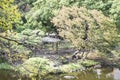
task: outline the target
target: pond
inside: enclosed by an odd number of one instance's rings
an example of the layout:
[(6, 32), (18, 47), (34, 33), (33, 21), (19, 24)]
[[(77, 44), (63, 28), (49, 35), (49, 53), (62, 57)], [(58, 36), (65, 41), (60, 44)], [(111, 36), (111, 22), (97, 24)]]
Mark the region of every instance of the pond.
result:
[(79, 72), (75, 72), (70, 74), (66, 74), (62, 75), (54, 76), (54, 78), (50, 77), (47, 77), (43, 80), (120, 80), (120, 69), (116, 68), (102, 68), (100, 69), (91, 69)]
[(1, 71), (0, 69), (0, 80), (31, 80), (31, 79), (24, 76), (25, 77), (20, 77), (19, 73), (12, 70), (6, 70), (2, 69)]
[[(63, 74), (59, 75), (61, 74), (51, 75), (47, 75), (41, 80), (120, 80), (120, 69), (118, 68), (103, 68), (99, 69), (90, 69), (79, 72), (75, 72), (68, 74)], [(7, 71), (2, 71), (4, 70), (1, 71), (0, 69), (0, 80), (17, 80), (21, 78), (14, 75), (10, 75)], [(32, 79), (25, 78), (20, 79), (23, 80), (30, 80)], [(36, 79), (39, 80), (41, 79)]]

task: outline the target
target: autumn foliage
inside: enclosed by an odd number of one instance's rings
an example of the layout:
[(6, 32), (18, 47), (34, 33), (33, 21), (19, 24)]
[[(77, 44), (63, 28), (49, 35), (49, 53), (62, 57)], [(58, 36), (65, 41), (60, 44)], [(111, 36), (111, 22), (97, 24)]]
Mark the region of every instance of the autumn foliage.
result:
[(111, 45), (113, 49), (114, 45), (113, 47), (115, 40), (116, 42), (117, 33), (115, 25), (111, 19), (103, 15), (103, 13), (99, 11), (95, 10), (89, 10), (83, 7), (80, 8), (76, 7), (63, 7), (59, 12), (57, 16), (52, 19), (52, 21), (57, 28), (58, 31), (60, 35), (61, 36), (71, 41), (73, 45), (77, 48), (82, 48), (82, 49), (84, 48), (89, 50), (92, 49), (101, 49), (99, 50), (105, 49), (103, 50), (108, 49), (109, 51), (109, 46), (111, 49)]

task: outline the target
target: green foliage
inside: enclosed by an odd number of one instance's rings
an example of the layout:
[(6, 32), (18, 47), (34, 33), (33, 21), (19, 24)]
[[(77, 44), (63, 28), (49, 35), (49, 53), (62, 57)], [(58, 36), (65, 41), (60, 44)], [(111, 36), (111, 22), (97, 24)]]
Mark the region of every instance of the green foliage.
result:
[(35, 57), (31, 58), (30, 58), (23, 63), (22, 66), (20, 64), (19, 69), (20, 70), (22, 74), (28, 74), (30, 76), (37, 76), (39, 74), (43, 75), (51, 71), (52, 69), (52, 65), (51, 67), (52, 62), (49, 60), (44, 58)]
[[(66, 7), (76, 6), (78, 7), (83, 6), (87, 8), (88, 9), (95, 9), (101, 11), (107, 16), (112, 16), (114, 19), (115, 20), (117, 25), (119, 25), (119, 18), (115, 19), (117, 18), (113, 17), (113, 15), (117, 12), (117, 15), (119, 15), (118, 9), (119, 8), (119, 2), (119, 0), (27, 0), (23, 1), (25, 0), (19, 0), (21, 1), (16, 0), (17, 5), (18, 5), (20, 10), (22, 11), (24, 15), (21, 22), (20, 21), (20, 25), (17, 25), (16, 29), (17, 31), (21, 31), (27, 28), (28, 30), (28, 28), (33, 29), (41, 29), (46, 32), (47, 31), (51, 31), (52, 29), (52, 31), (56, 30), (54, 26), (51, 22), (50, 20), (56, 15), (57, 15), (58, 11), (63, 7), (61, 6), (68, 6)], [(118, 7), (116, 8), (114, 7)], [(117, 5), (118, 3), (118, 6)]]
[(32, 3), (36, 1), (37, 0), (15, 0), (15, 2), (18, 6), (18, 7), (22, 13), (23, 11), (24, 13), (29, 11), (33, 5)]
[(118, 0), (114, 0), (112, 6), (110, 10), (111, 16), (114, 20), (115, 20), (116, 24), (120, 30), (120, 1)]
[(3, 56), (0, 56), (0, 63), (2, 63), (7, 62)]
[(75, 47), (84, 49), (85, 48), (86, 50), (97, 49), (104, 52), (106, 51), (110, 51), (110, 49), (115, 48), (115, 47), (117, 44), (116, 39), (117, 41), (117, 32), (116, 27), (112, 20), (109, 18), (103, 15), (103, 13), (99, 11), (95, 10), (89, 10), (83, 7), (80, 8), (76, 7), (63, 7), (59, 12), (59, 14), (55, 17), (52, 20), (52, 21), (57, 28), (60, 35), (65, 38), (71, 41), (72, 43)]
[(38, 29), (36, 30), (26, 29), (24, 30), (20, 33), (18, 33), (11, 37), (11, 38), (21, 42), (24, 43), (26, 43), (32, 45), (36, 45), (41, 44), (41, 38), (46, 34), (44, 32)]
[(72, 71), (81, 69), (83, 67), (79, 62), (77, 63), (71, 63), (64, 65), (60, 66), (60, 71), (65, 72), (72, 72)]
[(31, 10), (30, 12), (29, 10), (29, 14), (28, 12), (26, 16), (27, 22), (24, 26), (27, 26), (32, 29), (38, 28), (36, 29), (40, 28), (38, 29), (43, 29), (45, 32), (47, 28), (48, 30), (51, 29), (53, 28), (49, 27), (53, 25), (51, 24), (50, 20), (53, 15), (52, 11), (53, 13), (53, 9), (50, 8), (49, 3), (52, 4), (51, 7), (52, 5), (54, 9), (55, 7), (56, 6), (58, 5), (53, 5), (52, 2), (53, 3), (55, 4), (54, 1), (50, 0), (52, 1), (46, 0), (39, 0), (35, 2), (34, 5), (34, 6)]
[(20, 42), (18, 39), (18, 42), (16, 38), (14, 38), (16, 33), (15, 32), (11, 32), (7, 31), (9, 32), (5, 32), (0, 35), (1, 36), (0, 39), (0, 52), (1, 50), (0, 55), (3, 56), (1, 57), (6, 59), (4, 60), (6, 60), (10, 63), (15, 63), (19, 61), (19, 62), (22, 61), (23, 61), (28, 58), (31, 54), (31, 50), (29, 50), (25, 45), (24, 47), (24, 43)]
[(16, 0), (17, 5), (18, 3), (19, 8), (23, 13), (24, 15), (21, 22), (20, 21), (20, 25), (17, 25), (16, 29), (17, 31), (21, 31), (27, 28), (28, 29), (41, 29), (46, 32), (46, 31), (50, 32), (51, 31), (56, 31), (56, 29), (52, 23), (51, 24), (51, 19), (56, 15), (57, 15), (59, 11), (62, 7), (62, 6), (73, 7), (71, 6), (76, 6), (78, 7), (83, 6), (87, 8), (88, 9), (94, 9), (102, 11), (106, 16), (109, 16), (110, 14), (110, 9), (113, 2), (112, 0), (24, 0), (26, 1), (22, 0), (18, 1)]
[(13, 70), (14, 68), (14, 67), (7, 63), (0, 63), (0, 69), (4, 69), (7, 70), (5, 69)]
[(52, 30), (53, 32), (55, 29), (55, 28), (51, 22), (51, 20), (53, 17), (53, 16), (57, 14), (59, 10), (62, 6), (70, 6), (77, 3), (80, 3), (76, 1), (74, 4), (74, 1), (70, 0), (38, 0), (32, 4), (34, 5), (32, 8), (25, 16), (27, 20), (27, 21), (28, 22), (23, 25), (29, 27), (27, 28), (36, 29), (34, 28), (39, 29), (37, 28), (41, 29), (46, 32), (47, 30), (48, 32)]
[(81, 65), (86, 66), (93, 66), (97, 64), (99, 64), (99, 62), (96, 62), (92, 60), (86, 60), (82, 62), (81, 61)]
[(110, 13), (109, 12), (110, 9), (112, 4), (112, 0), (82, 0), (81, 5), (87, 8), (88, 9), (94, 9), (102, 11), (106, 16), (109, 16)]
[(93, 66), (97, 64), (99, 64), (99, 63), (92, 60), (79, 61), (78, 59), (78, 61), (74, 63), (70, 63), (68, 64), (62, 65), (59, 67), (60, 71), (65, 72), (69, 72), (67, 73), (78, 70), (82, 70), (83, 68), (84, 67), (89, 66)]
[(14, 0), (1, 0), (0, 3), (0, 29), (3, 30), (12, 29), (12, 23), (13, 25), (16, 21), (17, 23), (20, 18), (20, 14), (17, 9), (17, 6), (13, 5)]
[(4, 58), (10, 63), (15, 63), (19, 61), (19, 62), (23, 62), (24, 60), (28, 58), (32, 55), (32, 51), (38, 49), (42, 48), (41, 47), (41, 37), (44, 36), (44, 32), (40, 30), (33, 30), (27, 29), (21, 32), (22, 33), (18, 33), (11, 31), (7, 31), (3, 33), (0, 34), (0, 51), (1, 49), (0, 55)]

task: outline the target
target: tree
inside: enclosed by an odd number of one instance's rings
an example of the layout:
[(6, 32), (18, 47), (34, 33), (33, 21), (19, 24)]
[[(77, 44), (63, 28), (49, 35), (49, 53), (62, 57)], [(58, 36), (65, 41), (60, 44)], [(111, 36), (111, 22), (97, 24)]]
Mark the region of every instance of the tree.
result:
[(61, 6), (65, 6), (69, 7), (72, 6), (76, 6), (78, 7), (83, 6), (89, 9), (95, 9), (100, 10), (104, 12), (104, 14), (108, 15), (109, 14), (109, 10), (111, 6), (112, 3), (108, 0), (30, 0), (32, 1), (28, 0), (24, 1), (25, 0), (21, 0), (17, 2), (21, 11), (25, 13), (22, 14), (24, 14), (23, 19), (22, 18), (23, 22), (22, 25), (18, 26), (17, 29), (18, 30), (20, 31), (26, 28), (33, 29), (41, 29), (45, 31), (56, 31), (55, 27), (50, 21), (56, 14), (57, 16), (58, 11), (63, 7)]
[(18, 10), (16, 5), (13, 4), (14, 0), (0, 0), (0, 29), (3, 30), (12, 29), (12, 25), (20, 19), (20, 14)]
[[(9, 61), (14, 60), (14, 59), (16, 56), (18, 60), (18, 58), (19, 54), (13, 54), (16, 53), (21, 50), (17, 50), (22, 48), (20, 47), (22, 47), (23, 50), (23, 47), (22, 46), (18, 46), (19, 45), (15, 42), (18, 42), (14, 40), (7, 37), (11, 37), (7, 35), (11, 35), (9, 34), (13, 33), (15, 32), (9, 32), (12, 31), (13, 26), (18, 22), (19, 22), (21, 16), (19, 12), (19, 10), (18, 10), (16, 5), (14, 5), (14, 0), (0, 0), (0, 58), (2, 57), (8, 60)], [(23, 52), (22, 50), (21, 52), (18, 53), (24, 53)], [(25, 54), (20, 54), (20, 56), (23, 55)], [(13, 36), (12, 34), (11, 36)], [(13, 47), (14, 45), (14, 49)], [(27, 51), (26, 53), (28, 53)]]
[(110, 13), (112, 14), (110, 14), (113, 19), (114, 19), (116, 24), (119, 30), (120, 28), (120, 1), (118, 0), (114, 0), (112, 4), (112, 6), (110, 10)]
[(89, 10), (83, 7), (77, 8), (79, 7), (63, 7), (59, 12), (57, 16), (52, 19), (52, 21), (57, 28), (58, 32), (59, 32), (60, 36), (64, 37), (70, 41), (75, 47), (79, 49), (90, 50), (97, 49), (103, 52), (105, 52), (109, 51), (114, 48), (115, 48), (116, 44), (117, 44), (116, 39), (117, 41), (117, 32), (116, 27), (112, 20), (109, 18), (103, 15), (103, 13), (99, 11), (95, 10)]
[(56, 15), (58, 10), (64, 5), (65, 6), (71, 6), (69, 5), (73, 3), (70, 3), (74, 1), (68, 0), (38, 0), (32, 4), (35, 5), (33, 7), (25, 16), (27, 20), (27, 21), (28, 22), (23, 25), (28, 27), (27, 28), (35, 29), (35, 28), (44, 30), (45, 31), (55, 31), (55, 27), (54, 26), (50, 21), (54, 15)]
[(30, 10), (33, 6), (33, 4), (32, 3), (38, 0), (15, 0), (15, 4), (17, 4), (20, 11), (24, 14), (29, 11), (30, 11)]
[(114, 0), (84, 0), (81, 2), (81, 6), (83, 6), (87, 8), (88, 9), (92, 9), (90, 10), (95, 9), (101, 11), (105, 14), (103, 15), (109, 16), (110, 12), (109, 12), (112, 5), (112, 1)]

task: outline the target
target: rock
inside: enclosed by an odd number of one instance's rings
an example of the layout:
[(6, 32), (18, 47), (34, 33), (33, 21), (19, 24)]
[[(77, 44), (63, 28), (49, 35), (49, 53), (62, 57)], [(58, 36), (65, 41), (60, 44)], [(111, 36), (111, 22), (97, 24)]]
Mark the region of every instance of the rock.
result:
[(64, 76), (65, 79), (72, 79), (76, 77), (73, 76)]
[(99, 64), (98, 64), (93, 67), (95, 68), (99, 68), (103, 67)]

